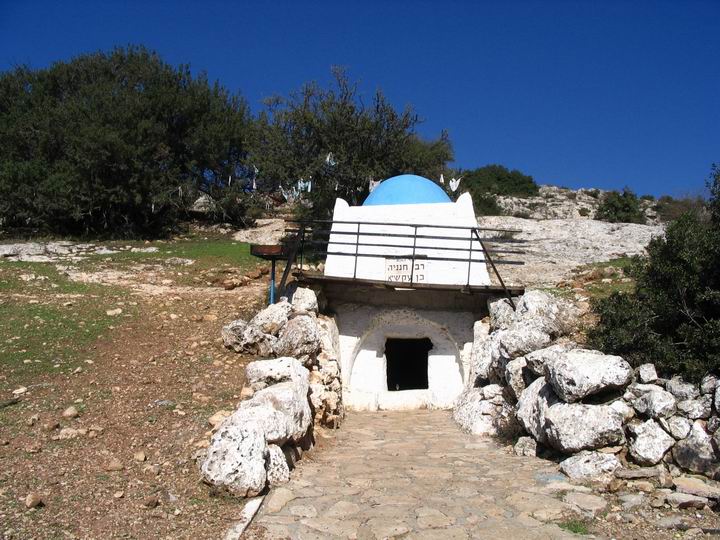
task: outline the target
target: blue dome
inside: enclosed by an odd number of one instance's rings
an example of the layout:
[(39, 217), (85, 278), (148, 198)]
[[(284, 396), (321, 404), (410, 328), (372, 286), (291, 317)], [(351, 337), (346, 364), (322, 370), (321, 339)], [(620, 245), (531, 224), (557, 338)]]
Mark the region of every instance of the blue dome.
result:
[(405, 174), (390, 178), (380, 183), (370, 194), (364, 202), (362, 206), (379, 205), (417, 204), (438, 203), (448, 203), (452, 201), (442, 188), (427, 178), (411, 174)]

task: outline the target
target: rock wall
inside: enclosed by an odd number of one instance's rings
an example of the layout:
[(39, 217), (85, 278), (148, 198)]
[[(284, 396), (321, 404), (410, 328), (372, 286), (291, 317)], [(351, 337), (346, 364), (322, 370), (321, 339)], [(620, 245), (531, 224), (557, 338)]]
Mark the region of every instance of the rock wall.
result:
[[(666, 488), (675, 485), (674, 478), (684, 478), (683, 473), (699, 474), (720, 481), (720, 388), (717, 376), (707, 375), (698, 386), (676, 377), (661, 379), (651, 363), (634, 369), (621, 357), (579, 348), (564, 337), (571, 330), (574, 317), (572, 306), (543, 292), (530, 291), (518, 301), (516, 311), (504, 300), (491, 301), (489, 321), (477, 322), (471, 362), (472, 376), (454, 410), (454, 418), (465, 430), (475, 433), (513, 437), (522, 434), (514, 449), (520, 455), (555, 455), (561, 459), (560, 469), (571, 478), (609, 481), (614, 478), (649, 478)], [(710, 489), (720, 499), (720, 489)]]
[[(527, 197), (497, 196), (497, 203), (506, 215), (511, 216), (537, 220), (558, 219), (593, 219), (596, 212), (601, 203), (606, 191), (595, 189), (589, 189), (583, 188), (576, 190), (549, 185), (541, 185), (537, 196)], [(647, 219), (649, 224), (659, 224), (659, 219), (654, 207), (656, 202), (652, 200), (640, 200), (641, 208)]]
[(344, 415), (340, 368), (338, 360), (338, 332), (334, 319), (319, 314), (316, 294), (308, 289), (296, 288), (291, 303), (286, 297), (261, 311), (248, 322), (237, 320), (222, 328), (222, 336), (226, 346), (236, 351), (274, 358), (252, 362), (246, 366), (246, 384), (241, 393), (243, 399), (235, 412), (223, 419), (218, 418), (219, 423), (206, 452), (198, 458), (202, 479), (214, 487), (242, 497), (254, 496), (273, 486), (287, 482), (295, 463), (314, 443), (314, 426), (338, 427)]

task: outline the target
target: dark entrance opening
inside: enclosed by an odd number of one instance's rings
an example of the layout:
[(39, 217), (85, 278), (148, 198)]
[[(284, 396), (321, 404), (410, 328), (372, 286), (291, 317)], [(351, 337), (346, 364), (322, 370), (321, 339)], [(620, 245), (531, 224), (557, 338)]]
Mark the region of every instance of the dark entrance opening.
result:
[(413, 339), (404, 339), (388, 338), (385, 347), (385, 354), (387, 365), (387, 382), (389, 391), (416, 389), (428, 389), (428, 353), (434, 346), (429, 338)]

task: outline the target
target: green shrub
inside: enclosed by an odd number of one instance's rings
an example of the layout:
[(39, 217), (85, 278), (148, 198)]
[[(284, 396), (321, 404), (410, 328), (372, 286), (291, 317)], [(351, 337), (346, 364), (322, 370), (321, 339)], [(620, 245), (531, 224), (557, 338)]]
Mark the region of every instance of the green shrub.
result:
[(0, 226), (36, 229), (59, 234), (129, 236), (158, 234), (174, 226), (201, 192), (208, 192), (217, 201), (228, 179), (243, 162), (251, 120), (245, 101), (202, 75), (193, 77), (188, 66), (173, 67), (163, 62), (157, 54), (140, 47), (130, 47), (88, 54), (38, 70), (21, 67), (0, 74)]
[[(631, 294), (617, 293), (594, 303), (594, 308), (599, 317), (599, 323), (589, 334), (590, 345), (601, 350), (622, 356), (634, 366), (647, 362), (653, 362), (664, 377), (678, 372), (695, 382), (706, 373), (720, 371), (720, 259), (720, 215), (714, 213), (711, 220), (697, 214), (686, 213), (667, 227), (666, 236), (653, 239), (647, 248), (648, 257), (636, 259), (628, 273), (636, 279), (636, 291)], [(716, 171), (711, 190), (712, 195), (710, 207), (717, 204), (719, 176)]]
[(587, 194), (591, 197), (595, 199), (599, 198), (600, 194), (600, 191), (597, 189), (592, 189), (587, 191)]
[(640, 202), (637, 196), (629, 189), (625, 188), (622, 193), (615, 191), (607, 192), (604, 196), (602, 201), (595, 215), (595, 219), (615, 223), (637, 223), (642, 224), (646, 222), (646, 218), (641, 209)]
[(493, 216), (502, 215), (502, 209), (498, 204), (494, 196), (490, 194), (481, 194), (473, 196), (473, 206), (477, 216)]
[(705, 207), (705, 201), (700, 197), (685, 197), (678, 199), (668, 196), (661, 196), (658, 200), (654, 208), (662, 222), (669, 222), (677, 219), (684, 214), (688, 212), (702, 212)]
[(590, 210), (587, 208), (583, 207), (578, 210), (579, 215), (586, 217), (590, 215)]

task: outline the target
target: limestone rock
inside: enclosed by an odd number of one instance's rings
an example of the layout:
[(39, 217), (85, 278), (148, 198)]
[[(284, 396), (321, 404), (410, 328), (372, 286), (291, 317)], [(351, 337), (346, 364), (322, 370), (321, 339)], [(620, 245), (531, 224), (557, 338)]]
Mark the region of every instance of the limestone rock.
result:
[(258, 420), (263, 422), (266, 440), (271, 443), (282, 445), (289, 439), (298, 440), (305, 435), (312, 421), (312, 415), (308, 400), (309, 385), (306, 378), (304, 383), (290, 382), (279, 383), (259, 391), (249, 400), (241, 403), (248, 409), (259, 409), (257, 416)]
[(210, 484), (224, 489), (237, 496), (246, 497), (257, 495), (265, 488), (267, 477), (265, 466), (265, 457), (267, 450), (263, 427), (259, 423), (252, 420), (244, 409), (238, 409), (221, 427), (213, 437), (205, 459), (201, 463), (201, 473), (204, 481)]
[(514, 397), (517, 399), (525, 389), (527, 384), (526, 367), (527, 363), (524, 357), (521, 357), (508, 362), (505, 368), (505, 379)]
[(636, 371), (638, 379), (641, 383), (646, 384), (653, 383), (658, 380), (658, 376), (654, 364), (650, 363), (646, 363), (638, 367)]
[(514, 453), (518, 456), (531, 457), (535, 457), (537, 454), (537, 443), (533, 438), (529, 437), (520, 437), (516, 443), (513, 448)]
[(597, 479), (611, 474), (617, 469), (621, 467), (621, 463), (614, 454), (608, 454), (595, 451), (584, 451), (569, 457), (560, 463), (560, 470), (570, 478), (578, 480)]
[(490, 325), (482, 321), (475, 321), (473, 329), (473, 341), (470, 358), (471, 373), (470, 380), (473, 385), (478, 381), (488, 381), (490, 377), (490, 373), (492, 360), (489, 343), (490, 339)]
[(568, 302), (543, 291), (532, 290), (525, 293), (517, 304), (515, 316), (516, 320), (533, 321), (542, 332), (555, 336), (563, 335), (569, 333), (576, 324), (577, 313), (574, 307)]
[(320, 347), (321, 353), (325, 355), (326, 360), (338, 360), (340, 347), (339, 344), (339, 332), (335, 318), (322, 315), (320, 315), (317, 320), (320, 334)]
[(605, 355), (597, 351), (578, 349), (567, 352), (555, 361), (545, 365), (546, 377), (559, 397), (568, 403), (572, 403), (590, 395), (611, 389), (622, 388), (630, 382), (633, 374), (631, 366), (619, 356)]
[(702, 395), (713, 395), (718, 384), (720, 380), (717, 376), (712, 374), (707, 374), (709, 375), (704, 376), (700, 384), (700, 390)]
[(688, 399), (680, 401), (677, 404), (678, 412), (690, 419), (705, 419), (709, 418), (712, 412), (712, 396), (708, 395), (704, 395), (696, 399)]
[(306, 315), (300, 315), (290, 319), (279, 334), (279, 338), (274, 348), (275, 353), (279, 356), (291, 356), (300, 359), (305, 360), (314, 355), (319, 351), (321, 338), (318, 324), (316, 318)]
[(716, 388), (715, 392), (714, 403), (714, 407), (716, 415), (720, 415), (720, 386), (719, 384)]
[(547, 442), (545, 428), (546, 416), (548, 409), (559, 401), (552, 388), (543, 377), (539, 377), (523, 391), (518, 400), (516, 414), (520, 423), (527, 432), (537, 441), (543, 444)]
[(558, 403), (548, 408), (545, 414), (545, 427), (548, 443), (556, 449), (566, 453), (573, 453), (581, 450), (601, 448), (619, 443), (624, 440), (622, 425), (622, 417), (609, 406), (601, 405), (594, 405)]
[(576, 344), (572, 342), (555, 344), (548, 347), (531, 352), (524, 357), (526, 361), (527, 367), (535, 376), (544, 376), (545, 372), (545, 365), (549, 364), (562, 357), (564, 353), (576, 347)]
[(507, 328), (515, 321), (515, 311), (506, 297), (503, 297), (498, 299), (492, 299), (488, 301), (488, 309), (490, 317), (490, 323), (493, 330), (498, 330)]
[(639, 414), (654, 418), (670, 417), (675, 413), (676, 403), (675, 397), (671, 393), (664, 390), (661, 387), (653, 385), (653, 388), (641, 395), (633, 401), (633, 406)]
[(673, 394), (678, 400), (693, 399), (700, 395), (698, 388), (693, 384), (685, 382), (679, 377), (674, 377), (666, 382), (666, 390)]
[(252, 386), (255, 391), (281, 382), (296, 380), (309, 375), (307, 371), (300, 363), (297, 359), (290, 357), (281, 357), (275, 359), (261, 360), (248, 363), (245, 370), (247, 382)]
[(484, 398), (483, 388), (467, 388), (460, 396), (453, 410), (453, 417), (463, 430), (476, 435), (487, 435), (496, 436), (498, 432), (495, 422), (495, 418), (499, 415), (501, 407), (492, 403)]
[(311, 312), (318, 313), (318, 300), (314, 291), (308, 288), (299, 287), (292, 293), (292, 307), (294, 311), (301, 312)]
[(679, 492), (667, 494), (665, 500), (669, 504), (674, 508), (694, 508), (701, 509), (705, 507), (709, 502), (707, 498), (697, 496)]
[(716, 483), (711, 483), (697, 477), (683, 475), (678, 477), (674, 478), (675, 487), (677, 491), (711, 499), (720, 500), (720, 484)]
[(681, 416), (673, 416), (669, 418), (660, 418), (659, 421), (661, 426), (676, 439), (683, 439), (687, 437), (690, 432), (692, 426), (692, 422), (686, 418)]
[(552, 340), (549, 334), (543, 330), (542, 326), (536, 320), (529, 320), (515, 323), (506, 329), (495, 332), (490, 338), (496, 339), (501, 349), (502, 356), (508, 361), (536, 350), (546, 347)]
[(280, 330), (284, 327), (288, 320), (292, 307), (290, 303), (285, 299), (268, 306), (259, 312), (249, 321), (248, 325), (256, 327), (263, 333), (273, 335), (277, 335)]
[(273, 335), (265, 333), (258, 327), (254, 325), (248, 324), (244, 329), (240, 343), (240, 351), (244, 351), (258, 356), (267, 357), (273, 355), (274, 347), (278, 339)]
[(688, 437), (676, 443), (672, 453), (676, 463), (681, 467), (692, 472), (700, 473), (712, 477), (717, 474), (720, 474), (720, 457), (716, 454), (711, 437), (705, 430), (702, 421), (696, 420), (693, 424), (690, 433)]
[(609, 404), (609, 407), (618, 413), (622, 418), (623, 422), (627, 422), (635, 416), (635, 412), (633, 408), (628, 405), (624, 400), (618, 399)]
[(231, 348), (237, 352), (241, 352), (243, 349), (243, 335), (247, 326), (246, 322), (242, 320), (236, 320), (222, 327), (221, 334), (225, 347)]
[(268, 454), (266, 471), (268, 484), (271, 488), (288, 482), (290, 478), (290, 472), (288, 464), (282, 449), (273, 443), (268, 446)]
[(629, 452), (634, 461), (642, 465), (653, 465), (659, 463), (667, 451), (675, 444), (675, 440), (662, 429), (654, 420), (650, 419), (643, 423), (639, 424), (632, 424), (628, 425), (628, 430), (631, 436), (629, 443)]

